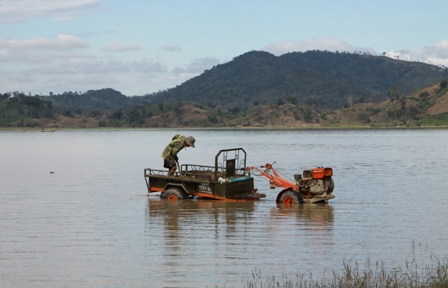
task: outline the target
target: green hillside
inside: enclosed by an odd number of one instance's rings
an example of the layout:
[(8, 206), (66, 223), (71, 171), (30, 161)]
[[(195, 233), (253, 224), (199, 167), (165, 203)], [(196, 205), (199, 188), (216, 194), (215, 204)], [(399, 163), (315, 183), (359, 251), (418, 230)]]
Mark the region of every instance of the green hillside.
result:
[(5, 93), (0, 95), (0, 127), (32, 127), (39, 126), (41, 121), (45, 119), (51, 119), (55, 118), (56, 114), (51, 101), (45, 101), (33, 96), (27, 96), (22, 93)]
[(174, 88), (157, 94), (154, 99), (155, 102), (181, 100), (226, 109), (237, 107), (246, 110), (261, 104), (275, 103), (279, 101), (308, 103), (313, 102), (323, 109), (339, 109), (345, 106), (348, 98), (367, 102), (378, 102), (387, 97), (387, 91), (391, 86), (396, 85), (405, 93), (432, 85), (448, 77), (448, 70), (430, 64), (397, 60), (382, 56), (378, 56), (314, 51), (290, 53), (277, 57), (267, 52), (252, 51), (234, 58), (231, 62), (216, 66)]
[(120, 92), (110, 88), (104, 88), (106, 89), (94, 90), (90, 90), (84, 93), (72, 92), (71, 91), (53, 95), (45, 96), (41, 96), (40, 98), (47, 101), (51, 101), (57, 112), (68, 116), (72, 116), (75, 114), (81, 114), (86, 115), (94, 111), (103, 112), (129, 108), (135, 105), (141, 105), (150, 103), (150, 96), (136, 97), (127, 97)]
[(277, 57), (267, 52), (253, 51), (236, 57), (230, 62), (216, 66), (174, 88), (144, 96), (127, 97), (120, 92), (109, 88), (83, 92), (66, 92), (56, 95), (30, 97), (19, 92), (0, 94), (0, 127), (183, 127), (228, 127), (251, 126), (255, 127), (356, 126), (386, 127), (393, 126), (444, 126), (448, 124), (448, 96), (447, 89), (448, 69), (422, 63), (403, 61), (380, 56), (314, 51), (291, 53)]
[(212, 108), (205, 105), (179, 101), (155, 104), (133, 108), (119, 113), (113, 113), (102, 121), (102, 126), (119, 127), (260, 127), (309, 128), (325, 127), (329, 128), (372, 127), (448, 127), (448, 80), (442, 80), (440, 83), (418, 90), (406, 95), (395, 85), (387, 91), (388, 98), (377, 103), (355, 102), (345, 108), (334, 110), (327, 110), (321, 109), (314, 103), (291, 103), (281, 102), (259, 105), (248, 110), (236, 109), (223, 110), (219, 108)]
[(248, 110), (244, 110), (236, 108), (225, 110), (195, 103), (176, 101), (154, 104), (133, 106), (132, 108), (101, 112), (96, 110), (84, 115), (79, 114), (67, 115), (55, 113), (51, 102), (17, 93), (0, 95), (0, 127), (32, 127), (61, 128), (128, 127), (215, 127), (314, 128), (323, 127), (327, 128), (396, 127), (448, 127), (448, 80), (444, 80), (437, 84), (404, 95), (396, 85), (387, 92), (389, 98), (377, 103), (358, 102), (345, 108), (334, 110), (321, 109), (314, 103), (294, 103), (278, 101), (274, 103), (259, 105)]

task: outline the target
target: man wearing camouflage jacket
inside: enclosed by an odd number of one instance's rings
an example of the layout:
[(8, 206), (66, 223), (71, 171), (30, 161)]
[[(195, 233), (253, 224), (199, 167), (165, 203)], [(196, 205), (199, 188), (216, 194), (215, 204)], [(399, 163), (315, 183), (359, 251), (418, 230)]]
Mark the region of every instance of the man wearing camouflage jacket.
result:
[(169, 169), (168, 176), (173, 176), (177, 168), (178, 159), (177, 155), (183, 148), (187, 147), (191, 147), (195, 148), (194, 144), (196, 139), (192, 136), (186, 137), (177, 133), (172, 139), (172, 141), (167, 145), (162, 154), (162, 158), (164, 159), (164, 167)]

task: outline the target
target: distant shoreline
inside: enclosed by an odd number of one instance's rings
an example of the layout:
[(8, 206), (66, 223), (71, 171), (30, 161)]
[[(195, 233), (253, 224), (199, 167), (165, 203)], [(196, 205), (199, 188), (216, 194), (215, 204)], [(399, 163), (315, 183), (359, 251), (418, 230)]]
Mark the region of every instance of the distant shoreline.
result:
[(443, 130), (448, 129), (448, 126), (415, 126), (411, 127), (403, 126), (396, 126), (390, 127), (380, 126), (376, 127), (366, 126), (358, 126), (344, 125), (342, 126), (320, 126), (298, 127), (277, 126), (261, 127), (242, 126), (222, 127), (55, 127), (47, 128), (47, 131), (42, 131), (42, 127), (30, 127), (26, 128), (22, 127), (0, 127), (0, 131), (11, 131), (24, 132), (28, 131), (47, 132), (56, 132), (66, 130), (304, 130), (302, 131), (311, 130), (387, 130)]

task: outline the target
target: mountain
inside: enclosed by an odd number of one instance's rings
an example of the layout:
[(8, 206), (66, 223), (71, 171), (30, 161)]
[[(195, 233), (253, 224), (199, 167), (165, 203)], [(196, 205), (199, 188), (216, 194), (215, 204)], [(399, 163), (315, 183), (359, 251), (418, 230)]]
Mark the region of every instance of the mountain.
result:
[(51, 101), (57, 112), (70, 116), (76, 114), (88, 114), (94, 111), (102, 112), (113, 111), (122, 109), (126, 109), (135, 105), (144, 105), (150, 103), (150, 96), (134, 97), (127, 97), (120, 92), (110, 88), (104, 88), (106, 89), (94, 90), (90, 90), (84, 93), (72, 92), (71, 91), (49, 96), (40, 96), (40, 98), (46, 101)]
[(0, 96), (0, 127), (37, 127), (48, 128), (54, 131), (59, 128), (131, 127), (169, 127), (173, 128), (192, 127), (229, 127), (304, 128), (397, 127), (448, 127), (448, 80), (444, 80), (439, 83), (422, 89), (416, 90), (405, 96), (397, 89), (390, 89), (389, 98), (377, 103), (369, 103), (359, 102), (342, 109), (334, 110), (322, 110), (314, 103), (289, 103), (279, 102), (256, 106), (248, 110), (234, 109), (224, 110), (194, 103), (177, 101), (146, 105), (139, 105), (127, 109), (107, 112), (93, 111), (87, 114), (79, 114), (71, 115), (57, 114), (50, 101), (44, 101), (37, 97), (26, 96), (18, 93), (6, 93)]
[[(327, 128), (374, 127), (448, 127), (448, 80), (444, 80), (439, 83), (422, 89), (416, 90), (406, 96), (401, 93), (396, 98), (391, 92), (389, 98), (377, 103), (366, 103), (360, 102), (338, 110), (320, 110), (314, 103), (302, 104), (283, 103), (260, 105), (245, 111), (232, 110), (227, 112), (196, 104), (177, 102), (166, 103), (162, 105), (155, 104), (126, 112), (121, 119), (124, 126), (134, 125), (144, 127), (254, 127), (313, 128), (323, 127)], [(129, 122), (132, 118), (125, 115), (139, 115), (143, 117), (140, 121)], [(118, 122), (108, 122), (114, 125)]]
[(422, 63), (404, 61), (381, 56), (315, 51), (288, 53), (278, 57), (266, 52), (252, 51), (234, 58), (231, 62), (216, 66), (174, 88), (140, 97), (128, 97), (113, 89), (90, 90), (86, 92), (66, 92), (56, 95), (30, 97), (17, 92), (0, 95), (0, 126), (13, 127), (21, 126), (84, 127), (217, 127), (249, 126), (266, 127), (312, 125), (347, 125), (351, 123), (370, 125), (431, 125), (447, 123), (448, 115), (443, 103), (448, 102), (446, 98), (448, 69)]
[(404, 61), (382, 56), (365, 55), (344, 53), (335, 53), (323, 51), (313, 51), (288, 53), (277, 57), (267, 52), (257, 51), (251, 51), (237, 57), (227, 63), (218, 65), (191, 79), (178, 86), (156, 94), (154, 102), (166, 102), (179, 100), (226, 109), (238, 108), (246, 110), (261, 104), (284, 102), (316, 103), (321, 109), (338, 109), (346, 106), (349, 99), (365, 102), (377, 102), (386, 98), (388, 89), (392, 86), (399, 86), (402, 91), (406, 93), (435, 84), (448, 77), (448, 69), (442, 68), (424, 63)]

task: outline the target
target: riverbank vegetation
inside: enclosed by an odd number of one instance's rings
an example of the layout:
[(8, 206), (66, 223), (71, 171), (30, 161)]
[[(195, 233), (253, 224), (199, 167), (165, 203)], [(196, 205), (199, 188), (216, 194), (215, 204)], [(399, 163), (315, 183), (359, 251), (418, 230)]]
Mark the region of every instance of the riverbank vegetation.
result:
[(334, 288), (348, 287), (359, 288), (381, 287), (408, 288), (444, 288), (448, 287), (448, 262), (446, 258), (442, 260), (432, 257), (435, 262), (433, 265), (419, 267), (417, 263), (413, 262), (407, 262), (404, 267), (387, 269), (383, 263), (368, 263), (361, 265), (357, 263), (353, 264), (345, 262), (343, 263), (344, 271), (340, 273), (334, 271), (325, 273), (322, 278), (317, 278), (310, 273), (298, 273), (295, 275), (283, 275), (279, 278), (270, 275), (265, 276), (259, 271), (254, 271), (247, 279), (242, 279), (242, 287), (253, 288), (280, 288), (313, 288), (317, 287)]
[(421, 63), (365, 54), (335, 53), (324, 51), (314, 51), (290, 53), (278, 57), (263, 51), (252, 51), (243, 54), (226, 63), (218, 65), (173, 88), (142, 96), (128, 97), (119, 92), (109, 88), (97, 90), (66, 92), (61, 94), (35, 95), (13, 92), (0, 94), (0, 127), (13, 128), (115, 128), (119, 127), (176, 128), (186, 127), (195, 128), (236, 128), (240, 127), (263, 128), (291, 128), (295, 129), (316, 128), (379, 128), (402, 127), (448, 127), (448, 68)]
[(243, 110), (238, 107), (225, 109), (194, 103), (179, 101), (134, 106), (128, 109), (108, 110), (101, 111), (97, 109), (84, 112), (79, 108), (73, 111), (67, 110), (57, 110), (51, 101), (43, 100), (38, 97), (27, 96), (22, 93), (13, 93), (0, 95), (0, 127), (19, 128), (99, 128), (132, 128), (136, 127), (157, 128), (179, 128), (183, 127), (196, 128), (285, 128), (293, 129), (322, 128), (334, 129), (341, 128), (387, 128), (406, 127), (410, 128), (441, 127), (448, 127), (448, 80), (443, 80), (438, 84), (415, 91), (405, 96), (398, 86), (392, 86), (388, 92), (389, 97), (379, 102), (367, 102), (349, 97), (343, 108), (336, 110), (322, 110), (314, 100), (302, 104), (295, 98), (282, 98), (273, 103), (263, 105), (255, 103), (254, 107), (248, 110)]

